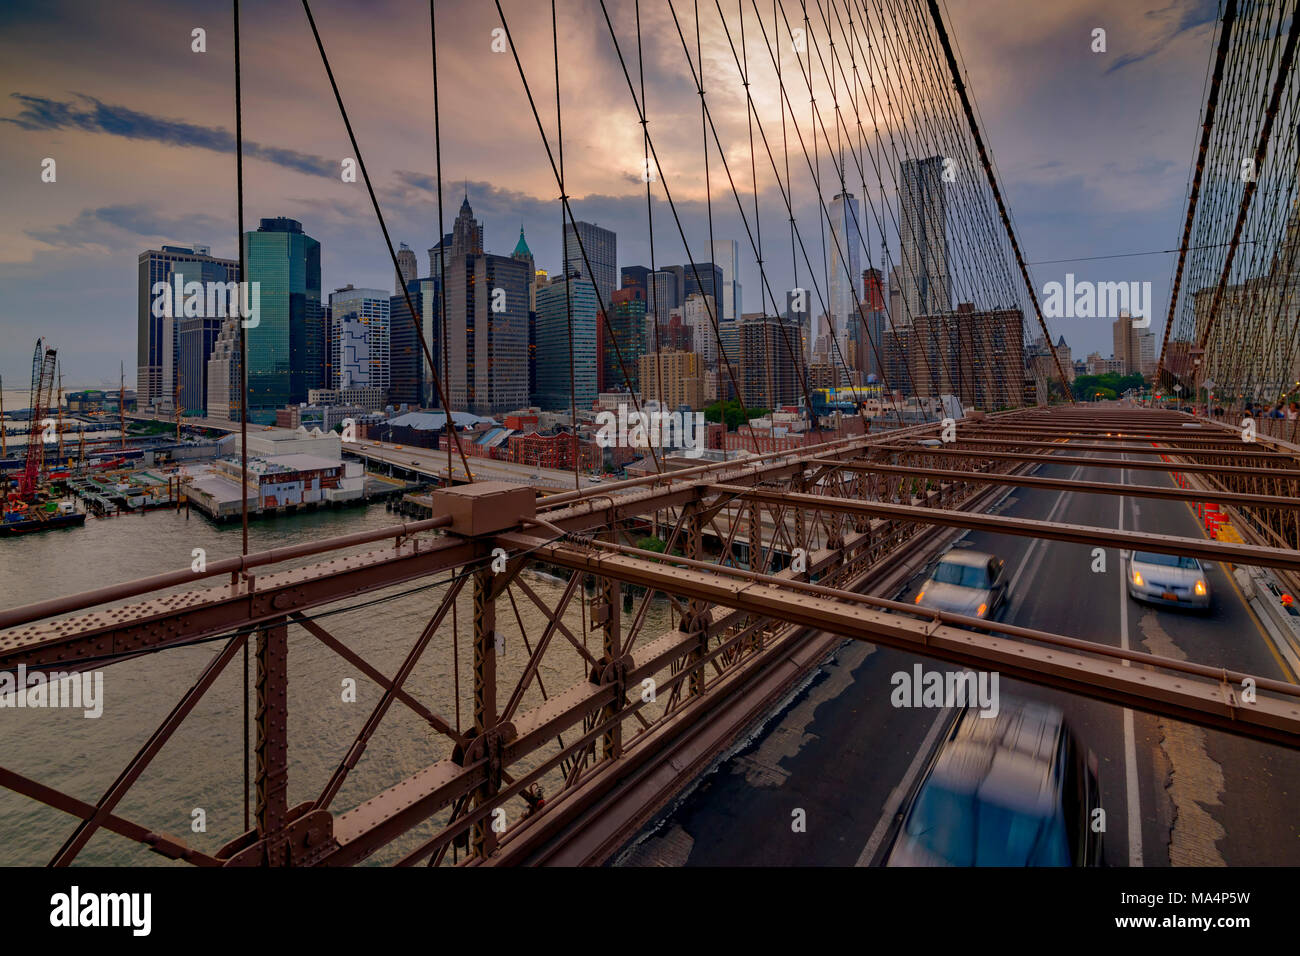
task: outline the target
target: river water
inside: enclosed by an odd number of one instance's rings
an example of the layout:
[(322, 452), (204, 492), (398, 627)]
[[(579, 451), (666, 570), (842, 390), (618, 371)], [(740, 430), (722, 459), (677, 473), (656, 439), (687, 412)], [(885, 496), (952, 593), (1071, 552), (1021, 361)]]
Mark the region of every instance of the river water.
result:
[[(94, 805), (223, 645), (225, 639), (173, 649), (102, 668), (102, 715), (94, 719), (67, 708), (0, 708), (0, 765)], [(0, 539), (0, 606), (6, 608), (190, 566), (197, 547), (210, 562), (240, 554), (239, 523), (217, 526), (195, 513), (157, 511), (108, 519), (88, 518), (85, 527)], [(116, 814), (211, 853), (243, 830), (241, 658), (238, 654), (116, 808)], [(381, 688), (299, 626), (289, 627), (289, 806), (316, 799), (381, 696)], [(447, 590), (447, 574), (352, 598), (312, 612), (318, 623), (384, 674), (393, 676)], [(395, 702), (330, 808), (337, 815), (450, 753), (451, 743), (408, 708)], [(455, 628), (450, 617), (430, 642), (404, 689), (455, 726), (457, 707), (454, 677), (459, 670), (460, 727), (472, 726), (470, 651), (471, 589), (467, 582), (457, 601)], [(76, 818), (6, 789), (0, 789), (0, 865), (44, 865), (76, 827)], [(253, 552), (390, 525), (398, 519), (380, 504), (250, 522), (249, 550)], [(503, 598), (496, 607), (504, 648), (498, 655), (498, 708), (504, 707), (528, 657), (510, 602)], [(171, 864), (132, 841), (101, 829), (77, 858), (77, 864)], [(565, 638), (557, 633), (539, 671), (551, 696), (583, 679), (587, 665)], [(535, 647), (547, 620), (519, 589), (511, 589), (529, 642)], [(599, 657), (599, 635), (584, 629), (585, 609), (576, 594), (563, 620), (578, 640), (588, 639), (594, 657)], [(548, 605), (556, 602), (564, 581), (542, 572), (526, 571), (524, 580)], [(670, 626), (671, 605), (656, 599), (637, 644), (648, 642)], [(428, 822), (370, 859), (390, 863), (433, 832)], [(535, 681), (523, 698), (520, 711), (542, 703)], [(548, 796), (559, 788), (558, 770), (542, 783)], [(355, 679), (356, 702), (344, 701), (344, 683)], [(512, 822), (523, 808), (517, 799), (508, 812)], [(459, 668), (453, 666), (453, 642), (459, 647)]]

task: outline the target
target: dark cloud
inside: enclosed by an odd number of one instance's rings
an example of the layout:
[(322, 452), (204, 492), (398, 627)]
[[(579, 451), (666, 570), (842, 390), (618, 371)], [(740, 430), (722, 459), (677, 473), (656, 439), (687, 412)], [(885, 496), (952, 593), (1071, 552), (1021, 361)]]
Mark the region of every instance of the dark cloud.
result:
[[(29, 131), (74, 129), (117, 136), (125, 139), (150, 141), (176, 146), (200, 148), (222, 153), (234, 153), (236, 137), (223, 127), (208, 127), (159, 117), (104, 102), (85, 94), (74, 94), (81, 104), (14, 92), (12, 97), (23, 105), (17, 117), (0, 117), (0, 122), (7, 122)], [(277, 147), (266, 146), (246, 140), (243, 145), (245, 158), (259, 159), (307, 174), (333, 178), (339, 174), (339, 163), (319, 156)]]
[(1110, 74), (1147, 59), (1160, 51), (1181, 34), (1215, 22), (1217, 18), (1217, 0), (1200, 0), (1190, 6), (1180, 0), (1163, 8), (1147, 11), (1144, 15), (1149, 19), (1160, 21), (1169, 21), (1165, 32), (1145, 49), (1121, 56), (1105, 72)]
[[(94, 245), (113, 245), (129, 237), (166, 238), (181, 241), (207, 235), (220, 234), (219, 230), (226, 228), (224, 223), (209, 216), (189, 214), (172, 218), (160, 215), (151, 203), (136, 203), (109, 206), (83, 210), (72, 222), (41, 230), (26, 230), (28, 236), (51, 245), (67, 248), (82, 248)], [(234, 246), (233, 233), (230, 244)]]

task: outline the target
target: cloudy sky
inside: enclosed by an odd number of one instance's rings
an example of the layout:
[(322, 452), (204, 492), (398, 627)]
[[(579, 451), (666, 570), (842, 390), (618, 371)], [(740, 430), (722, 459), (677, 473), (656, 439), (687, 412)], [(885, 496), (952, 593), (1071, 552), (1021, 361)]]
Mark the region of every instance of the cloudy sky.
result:
[[(229, 2), (9, 0), (0, 7), (0, 169), (0, 373), (9, 387), (26, 382), (34, 339), (45, 335), (61, 352), (68, 387), (116, 383), (119, 360), (134, 383), (137, 256), (163, 243), (203, 243), (226, 257), (236, 252), (232, 27)], [(1038, 290), (1072, 271), (1078, 280), (1151, 282), (1157, 333), (1167, 307), (1174, 254), (1047, 262), (1171, 249), (1180, 237), (1217, 7), (1214, 0), (1159, 3), (1124, 0), (947, 0), (947, 11), (1026, 256)], [(339, 163), (354, 155), (299, 0), (243, 3), (242, 31), (246, 225), (277, 214), (296, 218), (322, 243), (324, 292), (349, 283), (392, 290), (393, 271), (363, 183), (343, 183)], [(830, 141), (837, 139), (831, 92), (816, 53), (832, 64), (823, 16), (830, 19), (841, 56), (848, 0), (809, 0), (810, 52), (796, 62), (791, 35), (804, 18), (799, 0), (707, 0), (698, 4), (707, 102), (755, 241), (759, 226), (772, 290), (810, 284), (801, 251), (792, 258), (786, 210), (756, 125), (756, 176), (751, 176), (745, 94), (732, 50), (745, 51), (758, 118), (784, 174), (779, 89), (771, 56), (777, 49), (796, 116), (786, 126), (795, 218), (815, 268), (822, 268), (816, 193), (794, 127), (830, 177), (830, 152), (812, 118), (800, 63), (812, 58), (814, 94)], [(489, 0), (437, 0), (444, 212), (448, 229), (466, 189), (491, 251), (508, 255), (522, 225), (541, 269), (558, 268), (561, 230), (560, 192), (512, 54), (499, 51), (501, 19)], [(438, 229), (429, 5), (415, 0), (315, 0), (312, 9), (393, 239), (415, 248), (423, 275)], [(562, 0), (557, 4), (565, 186), (577, 217), (617, 230), (619, 265), (650, 263), (640, 126), (618, 53), (641, 92), (634, 0), (606, 0), (618, 50), (597, 0)], [(707, 192), (698, 100), (682, 41), (695, 57), (695, 3), (689, 0), (640, 0), (641, 46), (649, 127), (659, 158), (654, 185), (654, 262), (681, 263), (687, 255), (663, 192), (670, 190), (692, 255), (707, 260), (709, 193), (715, 236), (739, 240), (745, 311), (759, 310), (762, 290), (751, 241), (715, 149)], [(549, 4), (536, 0), (500, 0), (556, 160), (555, 77)], [(1080, 355), (1112, 351), (1108, 319), (1058, 319), (1050, 324)], [(872, 143), (905, 138), (910, 107), (871, 109), (865, 96), (856, 115)], [(919, 76), (887, 55), (894, 25), (881, 17), (873, 63), (878, 90)], [(886, 162), (880, 174), (891, 203), (897, 167)], [(862, 153), (871, 201), (879, 203), (877, 176)], [(56, 182), (41, 182), (44, 159), (55, 159)], [(888, 210), (862, 211), (869, 232)], [(1106, 52), (1092, 52), (1096, 29), (1105, 30)], [(205, 30), (206, 52), (193, 51), (195, 29)], [(850, 158), (850, 189), (860, 175)]]

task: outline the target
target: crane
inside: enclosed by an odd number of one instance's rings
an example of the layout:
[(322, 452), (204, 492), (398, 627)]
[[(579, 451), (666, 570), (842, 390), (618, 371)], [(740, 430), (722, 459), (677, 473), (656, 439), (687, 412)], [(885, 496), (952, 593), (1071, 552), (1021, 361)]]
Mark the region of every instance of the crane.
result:
[(29, 499), (35, 495), (44, 461), (44, 446), (41, 422), (53, 389), (57, 352), (54, 348), (46, 348), (43, 339), (38, 338), (33, 358), (30, 403), (30, 420), (25, 466), (19, 476), (17, 494), (19, 498)]

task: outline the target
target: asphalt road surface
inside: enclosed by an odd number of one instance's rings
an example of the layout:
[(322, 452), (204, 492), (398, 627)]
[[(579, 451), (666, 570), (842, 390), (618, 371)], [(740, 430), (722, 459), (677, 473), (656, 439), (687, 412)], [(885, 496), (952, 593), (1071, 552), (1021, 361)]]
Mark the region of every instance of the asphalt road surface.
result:
[[(944, 664), (875, 645), (845, 642), (786, 704), (615, 858), (622, 865), (878, 865), (898, 822), (898, 811), (914, 787), (952, 711), (891, 706), (891, 676), (920, 662), (926, 670), (949, 669)], [(1106, 865), (1295, 865), (1300, 863), (1300, 753), (1010, 680), (999, 681), (1003, 707), (1013, 696), (1047, 701), (1062, 709), (1079, 739), (1097, 755), (1106, 829), (1103, 840)], [(1105, 572), (1094, 572), (1091, 546), (969, 531), (954, 545), (995, 553), (1003, 558), (1012, 577), (1005, 622), (1293, 682), (1297, 679), (1270, 642), (1222, 565), (1209, 570), (1213, 604), (1209, 615), (1142, 605), (1127, 597), (1119, 549), (1105, 549)], [(1204, 531), (1183, 502), (1016, 488), (993, 509), (996, 513), (1077, 524), (1198, 536)], [(1033, 473), (1048, 477), (1172, 486), (1163, 472), (1044, 464)], [(904, 595), (910, 601), (924, 578), (917, 576)]]

